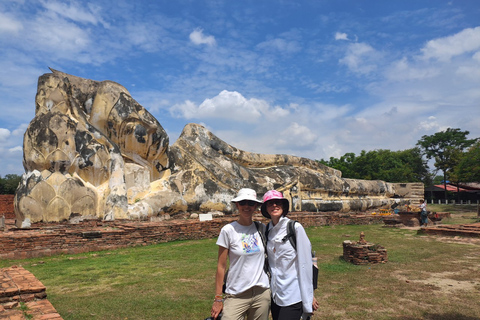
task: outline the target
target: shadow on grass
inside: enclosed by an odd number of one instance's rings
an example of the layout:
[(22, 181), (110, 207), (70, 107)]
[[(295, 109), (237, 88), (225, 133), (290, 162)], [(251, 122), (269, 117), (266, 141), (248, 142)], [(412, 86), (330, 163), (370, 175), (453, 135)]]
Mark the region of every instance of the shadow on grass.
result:
[[(436, 313), (427, 313), (423, 315), (421, 319), (428, 320), (479, 320), (480, 318), (478, 317), (468, 316), (457, 313), (446, 313), (442, 314)], [(403, 320), (418, 320), (418, 318), (416, 317), (408, 317), (402, 316), (394, 319)]]

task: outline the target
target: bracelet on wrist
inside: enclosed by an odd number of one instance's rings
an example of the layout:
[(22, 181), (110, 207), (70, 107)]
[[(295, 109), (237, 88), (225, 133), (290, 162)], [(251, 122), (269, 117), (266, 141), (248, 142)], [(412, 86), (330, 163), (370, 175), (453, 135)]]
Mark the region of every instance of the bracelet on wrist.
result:
[(215, 299), (214, 302), (222, 302), (223, 304), (223, 299)]

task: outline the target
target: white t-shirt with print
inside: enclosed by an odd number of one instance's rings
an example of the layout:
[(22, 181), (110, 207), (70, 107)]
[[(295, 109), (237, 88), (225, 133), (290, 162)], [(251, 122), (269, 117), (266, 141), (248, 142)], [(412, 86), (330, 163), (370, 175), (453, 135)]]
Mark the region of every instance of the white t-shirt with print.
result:
[(265, 288), (269, 288), (269, 281), (268, 277), (264, 271), (264, 247), (260, 236), (254, 222), (249, 226), (243, 226), (236, 221), (224, 226), (221, 230), (218, 238), (216, 244), (229, 250), (229, 258), (230, 264), (226, 284), (226, 293), (234, 295), (241, 293), (255, 286), (259, 286)]

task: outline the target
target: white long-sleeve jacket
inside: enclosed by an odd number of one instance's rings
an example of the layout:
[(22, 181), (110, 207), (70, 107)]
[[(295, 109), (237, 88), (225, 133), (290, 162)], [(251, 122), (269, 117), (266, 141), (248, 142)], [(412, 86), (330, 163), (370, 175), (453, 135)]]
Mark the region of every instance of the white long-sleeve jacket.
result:
[(301, 301), (303, 306), (303, 313), (312, 313), (313, 291), (312, 278), (313, 276), (312, 267), (311, 244), (301, 223), (295, 223), (296, 235), (296, 246), (297, 250), (294, 249), (289, 240), (281, 241), (287, 235), (287, 224), (290, 219), (283, 216), (275, 226), (270, 222), (267, 228), (269, 231), (268, 235), (267, 248), (269, 265), (271, 270), (271, 286), (272, 298), (275, 303), (280, 306), (288, 306), (297, 303)]

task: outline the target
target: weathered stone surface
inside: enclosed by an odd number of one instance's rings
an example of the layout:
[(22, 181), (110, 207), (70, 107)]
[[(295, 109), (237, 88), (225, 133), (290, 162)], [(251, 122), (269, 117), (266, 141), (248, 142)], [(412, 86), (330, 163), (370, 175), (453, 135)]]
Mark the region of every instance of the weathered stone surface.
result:
[[(128, 211), (126, 173), (131, 174), (130, 168), (136, 164), (141, 168), (143, 176), (148, 175), (148, 183), (139, 184), (140, 191), (131, 190), (134, 196), (154, 180), (161, 178), (168, 164), (167, 152), (168, 146), (168, 136), (156, 119), (134, 100), (123, 86), (110, 81), (99, 82), (80, 78), (52, 70), (52, 73), (42, 75), (39, 79), (36, 100), (36, 115), (28, 127), (24, 137), (24, 166), (26, 171), (15, 198), (15, 210), (18, 227), (23, 219), (30, 218), (32, 222), (43, 221), (61, 221), (77, 215), (97, 217), (108, 220), (129, 218)], [(130, 185), (137, 182), (136, 177)]]
[(231, 199), (241, 187), (255, 188), (260, 196), (269, 189), (280, 189), (290, 201), (293, 211), (349, 211), (389, 205), (396, 201), (422, 198), (423, 184), (393, 184), (382, 181), (343, 179), (340, 172), (309, 159), (285, 155), (272, 155), (251, 153), (240, 150), (223, 141), (200, 125), (188, 124), (177, 141), (169, 147), (169, 138), (158, 121), (145, 109), (135, 101), (124, 87), (114, 82), (88, 80), (53, 70), (39, 78), (36, 100), (36, 115), (27, 129), (24, 139), (24, 166), (26, 171), (15, 197), (15, 211), (18, 227), (27, 218), (32, 222), (76, 219), (80, 217), (99, 218), (106, 220), (121, 219), (151, 219), (155, 217), (165, 217), (188, 211), (228, 213), (232, 211)]
[[(230, 200), (239, 187), (251, 187), (261, 194), (270, 189), (280, 189), (290, 201), (294, 211), (345, 211), (360, 210), (393, 204), (397, 185), (380, 181), (372, 181), (348, 179), (341, 178), (341, 172), (305, 158), (283, 155), (256, 154), (243, 151), (229, 145), (198, 124), (187, 124), (178, 140), (170, 147), (170, 163), (174, 164), (171, 175), (168, 180), (172, 190), (177, 190), (188, 203), (191, 210), (208, 211), (231, 211)], [(403, 199), (412, 196), (404, 189)]]

